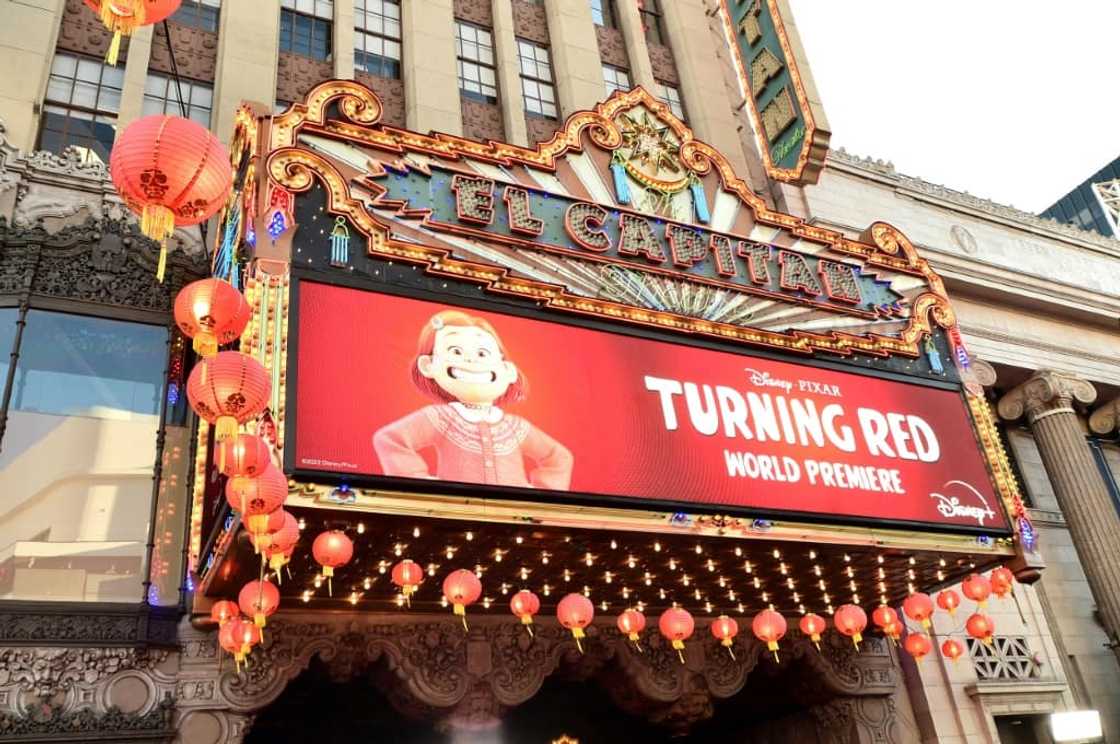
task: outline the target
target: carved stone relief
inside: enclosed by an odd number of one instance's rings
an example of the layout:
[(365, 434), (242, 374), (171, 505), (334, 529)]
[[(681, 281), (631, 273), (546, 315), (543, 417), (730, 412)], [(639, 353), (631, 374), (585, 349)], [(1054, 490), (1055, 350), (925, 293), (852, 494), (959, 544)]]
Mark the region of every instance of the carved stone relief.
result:
[(382, 121), (390, 125), (402, 128), (406, 126), (406, 120), (405, 97), (403, 81), (399, 79), (385, 78), (373, 75), (363, 70), (356, 70), (355, 75), (356, 80), (370, 88), (376, 93), (383, 106)]
[(504, 140), (504, 130), (500, 107), (495, 104), (488, 104), (461, 96), (461, 105), (463, 122), (464, 136), (468, 138), (483, 141), (490, 139), (500, 141)]
[(679, 78), (672, 51), (668, 46), (650, 42), (648, 44), (650, 60), (655, 78), (664, 83), (674, 86), (679, 86)]
[(559, 120), (544, 117), (527, 115), (526, 120), (528, 137), (530, 144), (547, 141), (552, 138), (556, 131), (560, 126)]
[(492, 5), (491, 0), (454, 0), (454, 16), (459, 19), (467, 21), (489, 28), (493, 26)]
[(516, 36), (544, 45), (549, 45), (547, 18), (543, 3), (534, 3), (527, 0), (512, 0), (512, 4), (514, 24), (514, 31)]
[[(57, 42), (57, 49), (92, 56), (100, 59), (104, 58), (110, 43), (111, 35), (94, 12), (80, 0), (66, 0), (65, 8)], [(124, 38), (121, 43), (119, 62), (123, 66), (127, 58), (128, 39)]]
[(333, 66), (329, 60), (319, 60), (301, 55), (280, 51), (277, 64), (277, 82), (276, 99), (286, 101), (303, 101), (314, 86), (333, 77)]
[(620, 30), (597, 25), (595, 27), (600, 56), (603, 63), (629, 69), (630, 65), (624, 39)]
[[(180, 75), (186, 78), (212, 83), (215, 78), (218, 42), (217, 34), (195, 27), (169, 22), (176, 64)], [(149, 68), (168, 75), (172, 75), (171, 58), (162, 24), (156, 27), (153, 38)]]

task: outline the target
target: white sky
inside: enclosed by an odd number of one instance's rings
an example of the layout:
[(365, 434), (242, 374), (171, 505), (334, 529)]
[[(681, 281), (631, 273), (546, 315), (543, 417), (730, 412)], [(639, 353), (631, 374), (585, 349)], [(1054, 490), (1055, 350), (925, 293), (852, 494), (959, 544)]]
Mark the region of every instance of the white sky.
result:
[(789, 0), (833, 132), (832, 145), (859, 155), (892, 160), (898, 171), (1033, 212), (1040, 211), (1120, 154), (1120, 1), (1105, 0)]

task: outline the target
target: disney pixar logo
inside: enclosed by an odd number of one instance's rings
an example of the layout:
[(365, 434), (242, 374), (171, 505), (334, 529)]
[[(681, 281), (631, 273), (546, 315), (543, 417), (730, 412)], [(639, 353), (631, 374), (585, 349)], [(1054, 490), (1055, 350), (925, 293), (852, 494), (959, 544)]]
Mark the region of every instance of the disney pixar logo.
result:
[(981, 527), (987, 519), (994, 519), (996, 515), (984, 498), (974, 487), (964, 481), (954, 480), (945, 483), (942, 489), (946, 489), (950, 486), (958, 485), (970, 492), (979, 502), (981, 506), (962, 504), (958, 496), (948, 496), (934, 492), (929, 495), (938, 501), (937, 510), (942, 516), (952, 518), (956, 517), (975, 518)]
[[(749, 367), (744, 367), (752, 386), (761, 387), (769, 387), (781, 389), (788, 395), (794, 389), (794, 382), (772, 376), (769, 372), (756, 370)], [(837, 397), (842, 397), (839, 387), (812, 380), (798, 379), (796, 388), (801, 392)]]

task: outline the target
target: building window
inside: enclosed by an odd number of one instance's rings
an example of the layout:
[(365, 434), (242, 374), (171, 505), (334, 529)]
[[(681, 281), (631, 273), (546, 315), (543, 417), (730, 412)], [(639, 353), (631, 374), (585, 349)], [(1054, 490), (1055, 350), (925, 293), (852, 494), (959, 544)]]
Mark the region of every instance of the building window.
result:
[(616, 24), (614, 16), (613, 0), (591, 0), (590, 3), (593, 20), (595, 24), (601, 26), (609, 28), (615, 28)]
[(179, 10), (174, 13), (169, 20), (176, 23), (201, 29), (216, 34), (218, 30), (220, 7), (220, 0), (182, 0)]
[(354, 0), (355, 10), (355, 68), (383, 78), (400, 78), (401, 45), (400, 6), (398, 0)]
[(114, 140), (124, 74), (124, 66), (117, 67), (105, 65), (101, 61), (59, 53), (54, 56), (44, 102), (38, 148), (60, 154), (69, 146), (77, 147), (85, 162), (107, 162)]
[(522, 40), (518, 38), (518, 50), (521, 80), (525, 110), (531, 114), (555, 118), (557, 114), (555, 96), (549, 52), (547, 48)]
[(660, 83), (657, 84), (658, 93), (658, 98), (667, 105), (673, 114), (682, 121), (686, 119), (679, 89), (675, 87)]
[(325, 60), (330, 58), (332, 49), (332, 32), (333, 0), (282, 0), (280, 23), (280, 51), (289, 52), (316, 59)]
[(648, 42), (660, 45), (665, 45), (662, 15), (660, 5), (660, 0), (638, 0), (638, 7), (645, 36)]
[[(0, 573), (0, 599), (136, 602), (141, 595), (142, 571), (152, 497), (152, 476), (167, 353), (166, 327), (32, 309), (28, 312), (10, 393), (9, 416), (0, 455), (0, 493), (4, 494), (6, 513), (0, 517), (0, 531), (5, 537), (3, 569)], [(10, 348), (13, 310), (0, 311), (0, 341)], [(166, 596), (178, 599), (171, 590), (178, 582), (178, 568), (171, 567)]]
[(183, 103), (187, 108), (187, 117), (207, 128), (210, 128), (213, 87), (209, 85), (182, 79), (177, 87), (174, 78), (161, 74), (149, 72), (146, 79), (143, 111), (143, 115), (164, 114), (181, 117), (182, 111), (179, 101), (180, 90)]
[(492, 104), (497, 102), (497, 94), (493, 40), (491, 31), (460, 21), (456, 21), (456, 38), (459, 86), (462, 93), (468, 97)]
[(602, 69), (607, 97), (617, 91), (628, 91), (631, 87), (629, 76), (627, 70), (610, 65), (602, 65)]

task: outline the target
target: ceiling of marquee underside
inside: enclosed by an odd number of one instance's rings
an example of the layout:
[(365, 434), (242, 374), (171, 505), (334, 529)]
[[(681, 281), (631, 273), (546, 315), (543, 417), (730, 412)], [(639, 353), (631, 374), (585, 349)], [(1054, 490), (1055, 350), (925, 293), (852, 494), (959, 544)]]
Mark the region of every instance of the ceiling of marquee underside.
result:
[[(555, 613), (555, 604), (567, 593), (587, 591), (598, 611), (612, 614), (639, 604), (648, 613), (658, 613), (676, 602), (696, 615), (753, 614), (769, 604), (792, 618), (806, 611), (822, 613), (854, 599), (869, 609), (883, 596), (894, 605), (907, 596), (911, 585), (922, 591), (958, 580), (972, 571), (991, 567), (1001, 559), (978, 543), (975, 554), (790, 542), (786, 541), (570, 528), (529, 524), (521, 525), (289, 507), (304, 526), (297, 551), (279, 583), (285, 606), (389, 612), (399, 610), (400, 596), (390, 579), (391, 566), (407, 557), (426, 569), (425, 580), (411, 600), (412, 611), (441, 613), (450, 611), (440, 601), (443, 576), (458, 568), (481, 570), (483, 597), (470, 613), (507, 613), (510, 594), (528, 588), (540, 596), (543, 616)], [(207, 580), (206, 594), (212, 598), (235, 597), (243, 584), (258, 577), (261, 561), (242, 532)], [(354, 559), (346, 566), (335, 570), (331, 596), (309, 549), (314, 537), (326, 529), (343, 529), (354, 542)]]
[[(777, 332), (843, 333), (897, 337), (909, 324), (913, 299), (930, 288), (922, 277), (881, 267), (856, 272), (872, 316), (847, 313), (846, 308), (796, 302), (688, 280), (683, 274), (648, 272), (629, 265), (591, 260), (524, 245), (515, 246), (435, 228), (425, 220), (430, 173), (464, 173), (493, 180), (497, 185), (496, 204), (501, 207), (500, 188), (510, 185), (563, 200), (585, 201), (690, 223), (692, 211), (690, 189), (685, 188), (656, 205), (632, 196), (630, 206), (620, 205), (613, 182), (610, 153), (592, 146), (557, 158), (555, 171), (517, 163), (502, 165), (466, 157), (452, 159), (419, 152), (382, 151), (374, 147), (305, 133), (298, 142), (340, 165), (340, 172), (359, 172), (349, 183), (351, 195), (362, 200), (371, 214), (390, 227), (394, 238), (447, 250), (457, 258), (508, 268), (515, 276), (565, 287), (574, 295), (678, 314), (699, 319)], [(807, 255), (857, 264), (850, 256), (839, 256), (823, 245), (799, 238), (786, 229), (758, 223), (750, 206), (718, 186), (718, 177), (712, 172), (702, 182), (711, 216), (704, 229)], [(378, 189), (410, 178), (416, 183), (396, 187), (414, 196), (414, 202), (402, 207), (384, 204)], [(640, 186), (632, 183), (632, 194), (641, 192)]]

